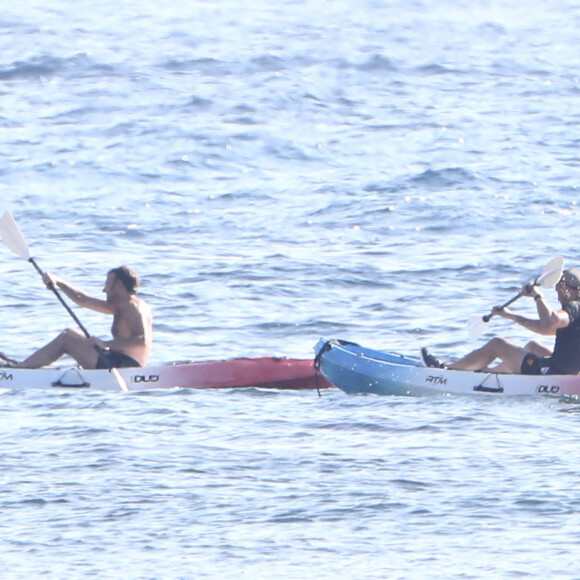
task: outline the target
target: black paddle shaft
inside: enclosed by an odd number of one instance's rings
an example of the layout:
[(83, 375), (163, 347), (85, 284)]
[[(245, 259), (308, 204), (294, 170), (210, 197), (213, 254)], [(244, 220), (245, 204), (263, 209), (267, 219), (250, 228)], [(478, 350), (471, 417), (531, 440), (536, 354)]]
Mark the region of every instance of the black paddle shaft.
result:
[[(73, 311), (65, 301), (55, 286), (52, 283), (49, 287), (54, 293), (58, 299), (68, 312), (88, 339), (91, 336)], [(30, 257), (29, 261), (35, 268), (41, 276), (44, 276), (44, 272), (40, 268), (36, 262), (34, 258)]]
[[(509, 300), (500, 307), (500, 309), (506, 308), (514, 302), (518, 300), (522, 295), (521, 292)], [(490, 321), (493, 316), (493, 313), (490, 313), (483, 316), (482, 319), (486, 323)], [(531, 283), (527, 285), (527, 287), (528, 291), (532, 289), (532, 287), (536, 285), (535, 283)]]

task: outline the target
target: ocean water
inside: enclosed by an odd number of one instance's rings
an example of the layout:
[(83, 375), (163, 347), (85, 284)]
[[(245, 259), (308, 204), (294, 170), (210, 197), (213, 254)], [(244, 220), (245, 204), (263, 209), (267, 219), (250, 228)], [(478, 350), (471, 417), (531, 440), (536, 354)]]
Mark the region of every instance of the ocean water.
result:
[[(155, 345), (151, 363), (265, 355), (311, 357), (318, 337), (340, 338), (413, 355), (425, 344), (441, 356), (457, 356), (472, 348), (466, 331), (468, 318), (510, 298), (554, 256), (563, 255), (568, 266), (580, 266), (577, 248), (580, 64), (577, 42), (580, 7), (569, 0), (468, 2), (284, 0), (278, 3), (104, 1), (89, 6), (64, 0), (24, 0), (4, 8), (0, 17), (0, 211), (11, 210), (39, 265), (99, 294), (107, 269), (127, 262), (143, 275), (142, 293), (155, 309)], [(580, 419), (576, 406), (553, 400), (351, 397), (335, 389), (320, 393), (247, 390), (131, 393), (43, 392), (24, 389), (0, 392), (0, 498), (3, 578), (187, 579), (192, 578), (580, 578), (576, 552), (580, 522), (579, 468), (576, 459)], [(22, 358), (72, 322), (26, 261), (0, 247), (0, 350)], [(110, 320), (79, 309), (78, 316), (94, 335), (107, 336)], [(523, 342), (531, 337), (525, 330), (494, 319), (488, 331)], [(529, 300), (515, 305), (522, 314), (534, 312)]]

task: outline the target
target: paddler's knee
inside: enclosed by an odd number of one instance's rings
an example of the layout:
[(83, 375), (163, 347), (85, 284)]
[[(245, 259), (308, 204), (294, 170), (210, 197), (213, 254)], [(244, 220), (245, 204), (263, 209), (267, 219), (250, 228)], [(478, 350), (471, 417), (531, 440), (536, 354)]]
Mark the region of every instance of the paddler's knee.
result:
[(74, 328), (69, 328), (65, 329), (60, 333), (59, 338), (66, 341), (71, 340), (77, 340), (84, 337), (84, 335), (80, 333), (80, 331)]

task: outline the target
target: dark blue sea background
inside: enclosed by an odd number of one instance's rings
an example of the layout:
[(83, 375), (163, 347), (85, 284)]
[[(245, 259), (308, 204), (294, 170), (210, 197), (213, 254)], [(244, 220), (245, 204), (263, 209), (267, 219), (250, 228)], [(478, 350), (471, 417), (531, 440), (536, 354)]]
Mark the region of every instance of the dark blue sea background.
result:
[[(580, 266), (579, 232), (580, 6), (571, 0), (474, 2), (304, 0), (192, 2), (25, 0), (5, 6), (0, 17), (0, 212), (11, 211), (40, 266), (100, 296), (108, 268), (127, 263), (143, 275), (142, 294), (155, 308), (155, 343), (151, 363), (271, 355), (310, 358), (319, 336), (345, 339), (414, 356), (424, 344), (446, 358), (471, 350), (466, 321), (511, 297), (554, 256), (564, 256), (567, 267)], [(579, 578), (578, 539), (580, 532), (580, 417), (575, 406), (558, 400), (439, 397), (428, 399), (346, 395), (340, 391), (186, 390), (138, 393), (22, 389), (0, 391), (0, 568), (3, 578), (196, 579), (200, 578), (381, 579)], [(0, 250), (0, 351), (23, 358), (73, 322), (30, 265), (3, 246)], [(499, 334), (523, 343), (531, 337), (523, 328), (494, 318), (487, 337)], [(96, 336), (108, 336), (110, 319), (89, 311), (75, 311)], [(514, 306), (520, 313), (534, 313), (533, 304), (523, 299)]]

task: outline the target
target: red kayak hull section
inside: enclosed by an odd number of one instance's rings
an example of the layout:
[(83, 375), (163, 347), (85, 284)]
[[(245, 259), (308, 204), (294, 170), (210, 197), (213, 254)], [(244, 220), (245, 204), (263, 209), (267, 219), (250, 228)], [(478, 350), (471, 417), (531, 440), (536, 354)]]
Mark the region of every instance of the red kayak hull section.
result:
[(49, 367), (38, 369), (24, 369), (0, 368), (0, 388), (87, 388), (97, 390), (119, 390), (130, 391), (175, 388), (208, 389), (250, 387), (274, 389), (291, 389), (296, 390), (329, 388), (330, 384), (315, 369), (312, 360), (270, 357), (232, 359), (213, 361), (178, 363), (138, 368), (123, 368), (113, 372), (106, 370), (87, 370), (76, 367)]
[(177, 385), (183, 388), (217, 388), (253, 387), (282, 389), (306, 389), (327, 388), (331, 385), (315, 370), (312, 360), (305, 360), (270, 357), (260, 357), (258, 358), (244, 358), (190, 363), (172, 366), (170, 374)]

